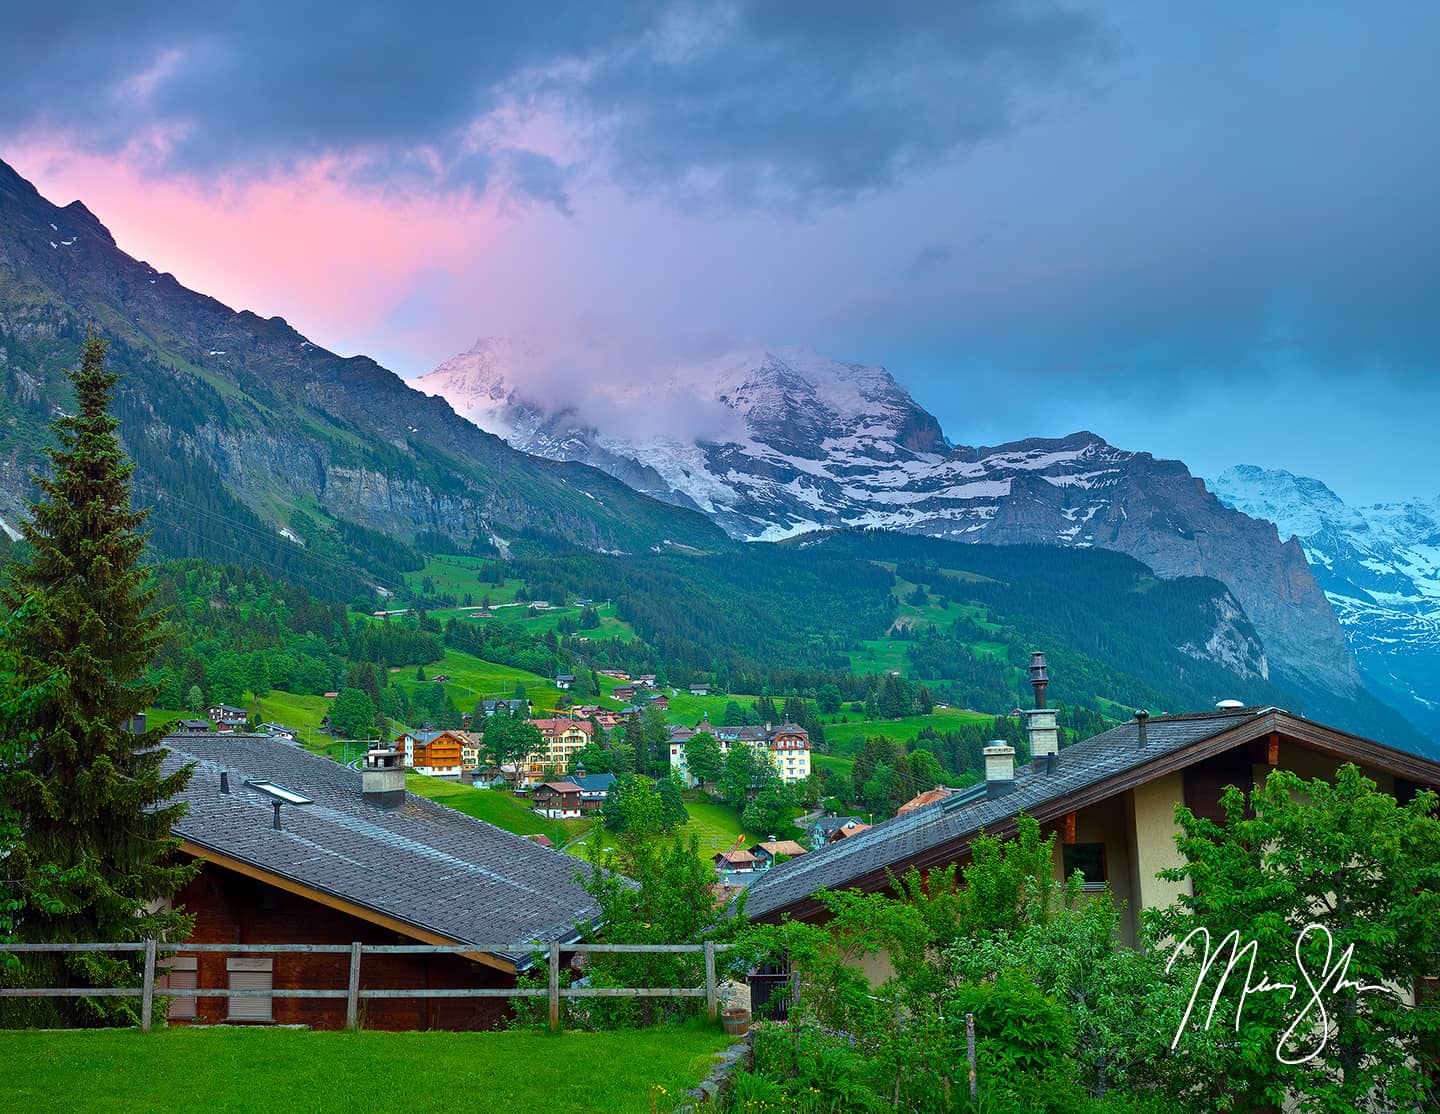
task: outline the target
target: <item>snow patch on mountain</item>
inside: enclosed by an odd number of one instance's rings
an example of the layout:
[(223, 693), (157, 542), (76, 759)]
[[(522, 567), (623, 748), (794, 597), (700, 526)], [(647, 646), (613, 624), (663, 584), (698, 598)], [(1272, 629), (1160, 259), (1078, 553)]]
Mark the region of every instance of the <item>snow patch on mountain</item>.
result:
[(1275, 522), (1282, 537), (1297, 537), (1363, 669), (1413, 719), (1433, 732), (1440, 728), (1440, 500), (1411, 499), (1396, 503), (1351, 507), (1320, 480), (1244, 464), (1228, 470), (1210, 485), (1225, 504)]
[[(1182, 464), (1116, 448), (1094, 433), (1028, 439), (993, 447), (953, 446), (933, 417), (883, 367), (839, 362), (803, 347), (747, 349), (699, 363), (646, 367), (602, 357), (599, 366), (545, 355), (516, 342), (485, 339), (411, 385), (446, 398), (458, 412), (531, 454), (594, 465), (650, 496), (705, 512), (735, 538), (771, 542), (826, 528), (878, 528), (970, 542), (1109, 548), (1134, 556), (1164, 577), (1209, 575), (1228, 586), (1263, 639), (1271, 665), (1336, 696), (1359, 691), (1359, 676), (1333, 612), (1316, 584), (1298, 544), (1283, 545), (1273, 526), (1222, 506)], [(1238, 653), (1221, 637), (1195, 653)]]

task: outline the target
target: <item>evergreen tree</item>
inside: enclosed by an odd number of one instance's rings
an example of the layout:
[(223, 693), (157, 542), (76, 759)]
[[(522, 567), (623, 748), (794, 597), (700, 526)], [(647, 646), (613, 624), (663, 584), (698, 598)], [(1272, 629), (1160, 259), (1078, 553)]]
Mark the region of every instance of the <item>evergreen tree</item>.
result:
[[(193, 920), (168, 907), (168, 900), (199, 868), (176, 857), (179, 843), (170, 832), (185, 807), (172, 801), (188, 782), (190, 769), (162, 771), (161, 728), (135, 736), (124, 725), (156, 695), (146, 676), (163, 643), (162, 616), (155, 611), (143, 554), (145, 512), (131, 509), (130, 465), (117, 438), (118, 421), (109, 411), (117, 376), (105, 370), (105, 344), (92, 334), (85, 342), (81, 368), (69, 373), (76, 395), (76, 414), (55, 421), (57, 445), (48, 451), (54, 474), (36, 480), (40, 495), (23, 530), (31, 554), (13, 568), (0, 594), (0, 604), (13, 615), (6, 632), (2, 737), (23, 742), (14, 755), (0, 757), (0, 796), (14, 812), (22, 838), (5, 857), (5, 871), (23, 904), (15, 916), (15, 934), (27, 942), (137, 941), (151, 936), (175, 940), (188, 934)], [(26, 958), (24, 978), (38, 985), (100, 986), (139, 985), (140, 961), (135, 954), (76, 953), (63, 959), (40, 955)], [(133, 1023), (138, 1003), (124, 998), (75, 998), (0, 1003), (3, 1020), (66, 1026)], [(11, 694), (51, 687), (48, 697), (37, 701), (14, 700)]]

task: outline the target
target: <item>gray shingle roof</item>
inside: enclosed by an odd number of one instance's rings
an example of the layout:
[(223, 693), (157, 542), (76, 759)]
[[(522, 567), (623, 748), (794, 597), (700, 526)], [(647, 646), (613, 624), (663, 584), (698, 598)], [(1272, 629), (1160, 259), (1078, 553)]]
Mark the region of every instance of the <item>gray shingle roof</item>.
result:
[(1014, 790), (1003, 797), (973, 799), (971, 794), (961, 794), (920, 808), (776, 867), (749, 888), (746, 911), (751, 917), (764, 917), (804, 900), (820, 889), (842, 889), (865, 877), (906, 862), (929, 849), (963, 839), (1025, 811), (1029, 811), (1193, 743), (1222, 733), (1272, 709), (1247, 708), (1187, 716), (1154, 717), (1149, 720), (1147, 746), (1139, 748), (1137, 726), (1133, 721), (1061, 750), (1054, 774), (1033, 775), (1026, 767), (1017, 770)]
[[(384, 810), (363, 800), (361, 772), (267, 736), (185, 736), (167, 737), (167, 771), (192, 760), (198, 765), (183, 798), (190, 808), (174, 832), (190, 842), (463, 944), (574, 940), (576, 924), (597, 918), (600, 909), (575, 878), (583, 863), (412, 793), (398, 809)], [(269, 780), (312, 799), (314, 804), (281, 807), (282, 831), (272, 829), (272, 799), (246, 786), (246, 780)], [(229, 770), (230, 794), (219, 793), (220, 771)], [(529, 957), (505, 955), (511, 962)]]

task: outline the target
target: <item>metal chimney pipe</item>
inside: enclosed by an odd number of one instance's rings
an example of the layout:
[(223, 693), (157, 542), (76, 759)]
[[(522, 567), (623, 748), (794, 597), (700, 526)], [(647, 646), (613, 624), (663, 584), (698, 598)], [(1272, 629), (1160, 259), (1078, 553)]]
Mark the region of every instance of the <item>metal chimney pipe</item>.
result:
[(1148, 711), (1141, 709), (1137, 709), (1134, 714), (1138, 729), (1138, 744), (1142, 749), (1148, 745), (1148, 739), (1147, 722), (1150, 715)]
[(273, 810), (273, 829), (278, 831), (283, 830), (281, 822), (281, 803), (278, 799), (272, 802)]
[(230, 794), (228, 771), (221, 771), (220, 776), (220, 792), (226, 794)]
[(1046, 699), (1046, 688), (1048, 684), (1048, 672), (1044, 652), (1032, 652), (1029, 670), (1030, 680), (1035, 692), (1036, 708), (1043, 709), (1047, 708)]

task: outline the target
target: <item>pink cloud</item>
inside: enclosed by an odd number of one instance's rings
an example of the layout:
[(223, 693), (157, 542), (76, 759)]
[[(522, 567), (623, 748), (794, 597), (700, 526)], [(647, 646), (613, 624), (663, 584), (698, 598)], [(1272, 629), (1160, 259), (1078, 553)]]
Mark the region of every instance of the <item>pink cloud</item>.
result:
[[(422, 285), (426, 301), (448, 302), (443, 276), (482, 271), (504, 221), (491, 201), (364, 192), (336, 181), (328, 164), (319, 161), (295, 174), (213, 188), (181, 179), (149, 177), (123, 156), (86, 155), (59, 148), (22, 147), (0, 150), (2, 156), (51, 200), (61, 205), (79, 197), (112, 232), (123, 250), (234, 308), (285, 317), (299, 330), (326, 347), (367, 344), (406, 351), (429, 326), (430, 311), (421, 309), (412, 321), (386, 321)], [(398, 370), (408, 374), (429, 369), (423, 364)]]

